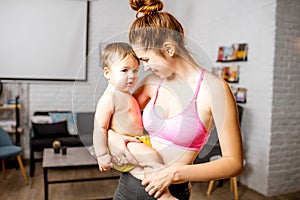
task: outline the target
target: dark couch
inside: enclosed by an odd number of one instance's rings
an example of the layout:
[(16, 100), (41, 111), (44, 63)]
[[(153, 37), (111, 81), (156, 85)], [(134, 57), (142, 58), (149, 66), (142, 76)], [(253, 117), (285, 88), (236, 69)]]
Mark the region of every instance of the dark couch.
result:
[[(73, 147), (83, 146), (87, 146), (92, 145), (92, 137), (93, 129), (94, 113), (90, 112), (80, 112), (75, 115), (74, 123), (76, 126), (77, 135), (71, 135), (68, 130), (67, 121), (52, 123), (36, 123), (32, 122), (31, 132), (30, 139), (30, 176), (33, 177), (35, 169), (35, 161), (42, 161), (42, 158), (35, 158), (35, 152), (42, 152), (44, 148), (52, 148), (52, 144), (54, 140), (60, 141), (62, 146)], [(49, 116), (49, 113), (68, 113), (72, 114), (71, 112), (61, 111), (39, 111), (34, 113), (34, 116)]]

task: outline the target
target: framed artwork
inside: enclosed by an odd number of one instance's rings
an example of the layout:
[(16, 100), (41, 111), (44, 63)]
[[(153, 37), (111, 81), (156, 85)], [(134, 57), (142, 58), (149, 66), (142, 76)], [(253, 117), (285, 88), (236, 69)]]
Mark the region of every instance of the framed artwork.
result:
[(247, 92), (246, 88), (237, 88), (236, 93), (235, 91), (236, 102), (241, 103), (246, 103), (246, 92)]
[(248, 51), (248, 44), (244, 43), (240, 44), (236, 44), (237, 49), (236, 56), (236, 60), (239, 61), (247, 61)]
[(239, 44), (233, 44), (229, 46), (220, 46), (218, 52), (217, 62), (226, 62), (243, 61), (247, 61), (248, 48), (248, 44), (246, 43), (243, 43)]
[(230, 83), (238, 83), (239, 81), (239, 65), (232, 65), (230, 66), (224, 66), (222, 69), (222, 75), (223, 79)]
[(218, 77), (222, 78), (228, 82), (231, 83), (238, 83), (239, 81), (239, 70), (240, 66), (238, 65), (225, 65), (227, 66), (217, 67), (212, 68), (212, 73)]

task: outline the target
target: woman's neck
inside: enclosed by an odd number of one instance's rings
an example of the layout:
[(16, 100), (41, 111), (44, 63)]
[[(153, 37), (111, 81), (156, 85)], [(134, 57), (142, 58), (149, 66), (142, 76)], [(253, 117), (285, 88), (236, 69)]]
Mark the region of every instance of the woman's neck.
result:
[(175, 79), (177, 77), (175, 76), (180, 76), (182, 78), (186, 80), (194, 79), (195, 76), (192, 75), (195, 74), (200, 73), (201, 69), (193, 60), (191, 62), (190, 60), (183, 57), (178, 56), (174, 59), (176, 59), (174, 63), (174, 73), (176, 74), (172, 75), (175, 77), (169, 77)]

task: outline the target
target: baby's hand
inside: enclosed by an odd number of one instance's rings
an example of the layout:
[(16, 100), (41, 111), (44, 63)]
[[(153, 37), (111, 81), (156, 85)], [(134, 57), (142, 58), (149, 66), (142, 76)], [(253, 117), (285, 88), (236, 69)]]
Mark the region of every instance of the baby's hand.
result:
[(102, 172), (109, 172), (110, 170), (113, 166), (112, 159), (110, 155), (109, 154), (105, 154), (105, 155), (97, 157), (98, 164), (99, 166), (99, 170)]

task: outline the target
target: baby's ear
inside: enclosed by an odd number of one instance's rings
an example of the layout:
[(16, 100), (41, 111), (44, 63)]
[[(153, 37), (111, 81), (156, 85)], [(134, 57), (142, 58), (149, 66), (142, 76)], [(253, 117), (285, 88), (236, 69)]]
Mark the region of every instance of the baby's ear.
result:
[(108, 67), (104, 67), (103, 72), (103, 73), (106, 79), (107, 78), (109, 81), (110, 79), (110, 69)]

